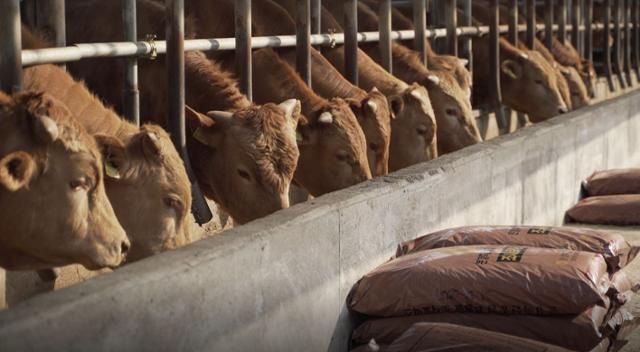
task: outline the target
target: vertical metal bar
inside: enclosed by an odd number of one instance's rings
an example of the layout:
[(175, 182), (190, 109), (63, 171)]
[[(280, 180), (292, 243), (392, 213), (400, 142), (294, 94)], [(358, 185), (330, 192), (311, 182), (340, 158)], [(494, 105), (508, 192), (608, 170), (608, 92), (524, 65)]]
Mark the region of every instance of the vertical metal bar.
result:
[(624, 78), (622, 66), (621, 32), (621, 6), (622, 0), (614, 0), (613, 4), (614, 10), (613, 16), (614, 26), (614, 38), (613, 57), (613, 61), (615, 69), (620, 85), (620, 87), (624, 89), (627, 85)]
[(636, 75), (636, 79), (640, 84), (640, 1), (637, 0), (633, 0), (632, 12), (633, 22), (633, 65), (635, 69)]
[(348, 80), (355, 85), (358, 85), (358, 67), (357, 62), (358, 56), (357, 27), (357, 0), (345, 0), (344, 4), (345, 44), (345, 75)]
[(565, 44), (567, 35), (565, 34), (567, 33), (566, 29), (567, 13), (566, 0), (559, 0), (558, 7), (559, 13), (557, 14), (558, 18), (559, 29), (557, 35), (560, 43)]
[(580, 54), (582, 54), (582, 46), (580, 42), (580, 38), (581, 38), (580, 34), (581, 32), (579, 28), (581, 16), (580, 15), (580, 4), (581, 0), (572, 0), (571, 22), (572, 26), (571, 36), (573, 45)]
[(40, 32), (45, 34), (46, 38), (57, 47), (61, 47), (66, 46), (65, 12), (65, 0), (38, 0), (36, 3), (36, 20), (37, 26)]
[(391, 6), (391, 0), (382, 0), (379, 5), (378, 13), (379, 17), (379, 26), (380, 40), (378, 44), (380, 53), (382, 67), (384, 67), (389, 73), (393, 73), (392, 66), (391, 32), (392, 25)]
[(212, 218), (211, 212), (202, 194), (192, 171), (186, 148), (185, 119), (184, 113), (185, 107), (184, 28), (184, 0), (165, 0), (166, 12), (166, 28), (167, 50), (166, 54), (168, 89), (168, 119), (167, 124), (173, 142), (184, 162), (192, 185), (192, 212), (198, 224), (204, 224)]
[(554, 12), (553, 14), (554, 6), (554, 0), (545, 0), (544, 10), (545, 18), (545, 45), (550, 51), (552, 48), (553, 38), (553, 34)]
[(490, 1), (493, 18), (490, 24), (490, 56), (489, 60), (490, 70), (490, 74), (492, 81), (494, 103), (496, 107), (496, 113), (498, 125), (501, 130), (507, 127), (507, 123), (501, 106), (502, 100), (500, 78), (500, 46), (499, 41), (500, 37), (499, 32), (499, 4), (498, 0), (492, 0)]
[(587, 60), (593, 62), (593, 30), (592, 26), (593, 18), (593, 0), (584, 0), (584, 14), (585, 32), (585, 36), (584, 55)]
[(311, 77), (310, 54), (310, 0), (297, 0), (296, 7), (296, 68), (301, 77), (310, 88), (312, 86)]
[(613, 81), (613, 73), (611, 57), (611, 48), (608, 44), (608, 40), (611, 35), (611, 0), (603, 0), (604, 20), (604, 38), (603, 45), (604, 43), (605, 61), (605, 73), (607, 77), (609, 88), (611, 92), (615, 91), (615, 85)]
[(311, 34), (321, 34), (321, 0), (311, 0), (310, 5), (311, 30)]
[(235, 59), (236, 74), (239, 80), (239, 85), (242, 92), (246, 95), (249, 100), (252, 100), (252, 75), (251, 28), (251, 0), (235, 0), (235, 38), (236, 42)]
[(10, 94), (19, 91), (22, 87), (22, 72), (21, 49), (21, 31), (20, 8), (20, 0), (4, 0), (0, 2), (0, 24), (4, 27), (0, 32), (0, 45), (2, 49), (0, 51), (0, 89)]
[(420, 55), (422, 61), (425, 66), (427, 65), (426, 38), (426, 0), (413, 0), (413, 20), (415, 29), (414, 46), (414, 50), (418, 51)]
[(457, 0), (445, 0), (445, 22), (447, 33), (447, 54), (454, 56), (458, 56), (458, 46), (457, 23)]
[[(139, 105), (138, 74), (138, 63), (136, 57), (130, 57), (125, 59), (124, 85), (123, 90), (124, 114), (126, 118), (136, 125), (140, 126)], [(123, 24), (124, 40), (131, 42), (137, 40), (136, 0), (122, 0), (122, 12)]]
[(509, 0), (509, 11), (508, 26), (509, 24), (508, 33), (508, 39), (513, 45), (517, 46), (518, 42), (518, 0)]
[(625, 77), (628, 85), (631, 86), (633, 85), (631, 74), (631, 25), (630, 16), (631, 0), (623, 0), (623, 10), (624, 32), (623, 55)]
[(533, 49), (534, 43), (536, 36), (536, 0), (527, 0), (526, 7), (527, 5), (527, 25), (526, 40), (527, 40), (526, 44), (528, 48)]
[[(463, 57), (467, 58), (468, 62), (467, 68), (472, 75), (473, 61), (472, 38), (468, 37), (463, 37), (462, 42), (463, 40), (463, 54), (462, 52)], [(462, 0), (462, 12), (463, 16), (461, 20), (463, 26), (472, 26), (472, 0)]]

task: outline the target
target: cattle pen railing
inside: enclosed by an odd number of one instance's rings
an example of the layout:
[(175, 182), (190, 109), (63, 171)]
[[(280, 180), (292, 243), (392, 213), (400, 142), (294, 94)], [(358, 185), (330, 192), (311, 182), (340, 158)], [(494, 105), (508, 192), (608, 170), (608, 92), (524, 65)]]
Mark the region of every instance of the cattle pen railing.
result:
[[(471, 0), (460, 0), (462, 11), (461, 26), (458, 27), (457, 0), (440, 0), (431, 2), (437, 15), (431, 20), (445, 26), (431, 29), (427, 28), (427, 0), (397, 1), (397, 6), (412, 6), (415, 30), (393, 31), (391, 19), (392, 0), (381, 0), (378, 11), (380, 27), (378, 32), (357, 33), (357, 0), (345, 0), (345, 33), (320, 33), (321, 0), (297, 0), (296, 35), (251, 37), (251, 0), (235, 0), (235, 38), (223, 38), (184, 40), (184, 0), (166, 0), (166, 41), (153, 40), (138, 41), (136, 22), (136, 0), (122, 0), (124, 42), (65, 45), (64, 0), (23, 0), (24, 17), (39, 26), (43, 22), (53, 33), (54, 43), (59, 47), (33, 50), (21, 50), (21, 0), (0, 0), (0, 23), (3, 27), (0, 33), (0, 89), (10, 92), (21, 90), (22, 66), (49, 63), (62, 63), (89, 58), (106, 57), (126, 57), (124, 96), (124, 116), (139, 125), (139, 99), (137, 69), (137, 59), (166, 53), (167, 76), (169, 91), (167, 102), (168, 119), (167, 124), (173, 142), (183, 158), (193, 185), (193, 213), (198, 223), (202, 224), (211, 219), (211, 213), (201, 193), (191, 170), (186, 152), (184, 112), (185, 97), (184, 50), (236, 50), (236, 72), (241, 90), (252, 99), (251, 49), (265, 47), (297, 47), (296, 69), (307, 84), (311, 86), (310, 47), (345, 44), (345, 75), (353, 84), (358, 84), (357, 53), (358, 42), (378, 42), (384, 69), (391, 71), (391, 40), (414, 40), (414, 49), (420, 53), (423, 63), (428, 66), (426, 39), (446, 38), (442, 52), (458, 56), (458, 43), (461, 38), (465, 46), (463, 56), (472, 61), (470, 37), (489, 34), (490, 40), (490, 69), (492, 80), (491, 86), (495, 105), (500, 107), (499, 35), (506, 32), (511, 43), (517, 43), (519, 32), (526, 32), (527, 44), (531, 46), (537, 32), (545, 32), (546, 46), (551, 48), (554, 31), (561, 42), (567, 41), (567, 32), (571, 32), (571, 42), (587, 60), (593, 60), (593, 31), (603, 31), (605, 38), (613, 35), (614, 46), (604, 46), (604, 67), (610, 91), (616, 89), (613, 78), (616, 74), (622, 88), (632, 85), (632, 70), (640, 78), (640, 0), (604, 0), (604, 24), (593, 24), (593, 0), (547, 0), (543, 1), (545, 24), (536, 24), (536, 0), (509, 1), (508, 26), (499, 26), (499, 0), (490, 0), (493, 19), (489, 26), (472, 26)], [(518, 25), (518, 7), (525, 9), (527, 25)], [(556, 3), (560, 11), (560, 16), (553, 16)], [(498, 118), (498, 125), (505, 125), (504, 118)], [(572, 19), (567, 24), (567, 9)]]

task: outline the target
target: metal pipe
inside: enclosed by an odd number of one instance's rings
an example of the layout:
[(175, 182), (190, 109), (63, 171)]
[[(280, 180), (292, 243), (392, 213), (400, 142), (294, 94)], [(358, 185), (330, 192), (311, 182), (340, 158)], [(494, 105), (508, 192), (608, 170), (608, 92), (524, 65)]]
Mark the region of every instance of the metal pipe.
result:
[(22, 89), (22, 73), (21, 50), (21, 32), (20, 9), (20, 0), (4, 0), (0, 2), (0, 22), (4, 28), (0, 32), (0, 46), (3, 48), (0, 51), (0, 89), (8, 93), (13, 93)]
[(585, 43), (584, 48), (585, 58), (589, 61), (593, 62), (593, 0), (584, 0), (584, 12), (585, 34)]
[(413, 0), (413, 21), (415, 30), (414, 43), (414, 50), (418, 51), (423, 64), (427, 67), (427, 51), (426, 42), (427, 38), (426, 31), (427, 24), (426, 15), (426, 0)]
[(357, 7), (357, 0), (344, 0), (344, 36), (345, 43), (344, 47), (345, 49), (344, 53), (345, 57), (345, 77), (352, 83), (357, 86), (358, 84), (358, 66), (357, 64), (358, 56)]
[(457, 16), (457, 0), (445, 0), (445, 24), (447, 31), (447, 38), (446, 36), (447, 44), (447, 54), (454, 56), (458, 56)]
[(574, 47), (582, 57), (582, 49), (583, 49), (581, 41), (581, 34), (579, 29), (581, 16), (580, 15), (580, 6), (581, 0), (572, 0), (571, 23), (572, 30), (571, 31), (571, 37), (572, 43)]
[(490, 32), (489, 36), (490, 46), (490, 55), (489, 59), (490, 75), (492, 82), (492, 90), (496, 111), (498, 126), (501, 130), (507, 127), (507, 123), (501, 106), (502, 102), (500, 76), (500, 46), (499, 41), (500, 37), (499, 32), (499, 4), (498, 0), (492, 0), (490, 1), (493, 18), (490, 24)]
[(235, 60), (236, 74), (239, 80), (239, 85), (242, 92), (246, 95), (249, 100), (252, 100), (252, 54), (251, 50), (252, 46), (251, 29), (251, 0), (235, 0), (235, 35), (236, 43)]
[(559, 2), (558, 8), (559, 10), (558, 18), (559, 30), (557, 34), (560, 43), (565, 44), (567, 35), (566, 36), (567, 31), (566, 29), (567, 13), (566, 0), (558, 0)]
[(608, 44), (608, 39), (611, 35), (611, 0), (603, 0), (604, 18), (604, 36), (605, 40), (603, 41), (604, 45), (605, 59), (605, 72), (610, 90), (611, 92), (615, 91), (615, 85), (613, 79), (613, 72), (611, 58), (611, 48)]
[[(467, 37), (462, 39), (462, 45), (463, 51), (462, 56), (467, 58), (468, 62), (467, 66), (472, 78), (473, 60), (473, 54), (472, 39)], [(461, 19), (463, 26), (472, 26), (472, 5), (471, 0), (462, 0), (462, 19)]]
[(622, 63), (621, 35), (620, 12), (620, 6), (622, 2), (621, 0), (614, 0), (613, 4), (614, 10), (613, 16), (614, 26), (614, 34), (613, 57), (613, 62), (617, 76), (619, 81), (620, 87), (624, 89), (627, 85), (623, 74)]
[[(130, 57), (125, 60), (124, 84), (123, 91), (124, 113), (125, 117), (137, 126), (140, 126), (139, 103), (138, 76), (138, 65), (137, 58)], [(122, 0), (122, 10), (124, 41), (137, 41), (136, 0)]]
[(509, 16), (508, 21), (509, 29), (508, 38), (509, 42), (516, 46), (517, 46), (518, 42), (518, 0), (509, 0)]
[(312, 84), (311, 77), (311, 69), (310, 62), (311, 58), (310, 49), (311, 48), (310, 41), (310, 0), (297, 0), (296, 7), (296, 68), (301, 77), (310, 88)]
[(184, 39), (184, 0), (165, 0), (166, 12), (166, 27), (167, 49), (166, 61), (167, 65), (168, 93), (167, 101), (168, 107), (167, 126), (174, 144), (184, 162), (190, 180), (192, 184), (192, 212), (198, 224), (204, 224), (212, 218), (211, 212), (201, 192), (192, 170), (186, 148), (185, 117), (185, 94)]
[(57, 47), (62, 47), (66, 46), (65, 6), (65, 0), (36, 0), (36, 21), (38, 30), (45, 35), (46, 39)]
[(311, 28), (311, 34), (321, 34), (321, 0), (311, 0), (310, 5)]
[(553, 40), (553, 29), (552, 29), (554, 21), (554, 16), (553, 12), (554, 0), (545, 0), (544, 10), (545, 18), (545, 46), (551, 51)]
[(393, 73), (392, 66), (391, 32), (392, 27), (391, 4), (391, 0), (382, 0), (379, 5), (378, 13), (379, 17), (379, 24), (380, 40), (378, 44), (381, 58), (381, 66), (386, 69), (389, 73)]
[(636, 79), (640, 84), (640, 1), (634, 0), (632, 9), (633, 23), (633, 64), (635, 69), (636, 75)]
[(623, 10), (624, 32), (623, 59), (623, 66), (624, 68), (626, 81), (629, 86), (633, 85), (631, 74), (631, 29), (630, 14), (631, 0), (623, 0)]
[(526, 16), (527, 24), (527, 29), (526, 38), (527, 42), (526, 44), (528, 48), (532, 49), (534, 45), (535, 38), (536, 32), (536, 0), (527, 0), (526, 4), (527, 12)]

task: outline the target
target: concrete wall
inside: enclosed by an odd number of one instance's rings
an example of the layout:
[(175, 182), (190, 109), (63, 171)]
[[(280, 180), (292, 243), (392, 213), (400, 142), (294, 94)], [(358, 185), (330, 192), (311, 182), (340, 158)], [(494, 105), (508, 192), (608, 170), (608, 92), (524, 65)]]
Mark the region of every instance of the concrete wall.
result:
[(343, 303), (351, 285), (362, 275), (390, 257), (397, 243), (424, 233), (452, 226), (479, 224), (561, 224), (564, 210), (577, 201), (579, 181), (597, 169), (638, 165), (640, 158), (640, 93), (636, 92), (575, 113), (568, 114), (429, 162), (304, 203), (175, 251), (162, 254), (74, 286), (33, 298), (0, 313), (0, 351), (34, 351), (38, 350), (93, 351), (114, 350), (147, 351), (202, 350), (232, 351), (346, 351), (351, 322)]

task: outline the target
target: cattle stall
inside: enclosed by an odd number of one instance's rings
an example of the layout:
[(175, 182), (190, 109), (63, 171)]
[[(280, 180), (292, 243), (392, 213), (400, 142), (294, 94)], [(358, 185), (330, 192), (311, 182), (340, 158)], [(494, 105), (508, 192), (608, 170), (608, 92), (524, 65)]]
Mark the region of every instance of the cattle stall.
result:
[[(125, 35), (121, 42), (99, 43), (66, 43), (65, 34), (64, 0), (0, 0), (0, 89), (11, 93), (22, 89), (22, 68), (45, 63), (61, 64), (92, 58), (126, 58), (125, 84), (122, 88), (126, 118), (140, 125), (139, 62), (166, 55), (166, 78), (171, 88), (166, 100), (170, 135), (189, 172), (193, 195), (192, 213), (197, 224), (204, 225), (214, 217), (194, 177), (186, 151), (184, 51), (235, 51), (235, 73), (242, 92), (252, 99), (252, 48), (296, 47), (295, 68), (308, 86), (312, 87), (310, 48), (344, 45), (345, 78), (358, 85), (358, 43), (378, 43), (383, 68), (393, 73), (392, 41), (411, 42), (426, 67), (430, 67), (427, 43), (431, 43), (438, 54), (447, 54), (469, 59), (469, 70), (473, 64), (472, 38), (489, 38), (491, 91), (493, 105), (474, 111), (485, 140), (510, 133), (530, 124), (525, 116), (505, 107), (501, 93), (500, 38), (504, 35), (512, 45), (524, 40), (531, 47), (536, 36), (544, 34), (546, 48), (553, 48), (553, 37), (573, 45), (584, 58), (593, 59), (603, 74), (597, 79), (594, 101), (604, 103), (577, 111), (508, 136), (496, 139), (323, 198), (237, 228), (222, 235), (125, 268), (112, 275), (97, 278), (74, 288), (30, 300), (0, 313), (0, 351), (27, 348), (20, 335), (37, 331), (42, 325), (60, 319), (88, 335), (66, 346), (79, 351), (92, 344), (128, 349), (142, 348), (115, 340), (117, 336), (95, 337), (98, 332), (83, 326), (99, 312), (105, 315), (105, 324), (122, 324), (117, 314), (147, 302), (166, 302), (162, 296), (127, 286), (126, 281), (140, 277), (153, 288), (175, 299), (182, 293), (195, 300), (196, 293), (207, 297), (201, 302), (209, 304), (235, 294), (229, 309), (222, 310), (223, 319), (233, 319), (233, 308), (249, 315), (258, 314), (242, 307), (242, 299), (258, 306), (263, 298), (286, 308), (268, 307), (264, 317), (242, 319), (251, 333), (263, 328), (267, 350), (282, 350), (287, 338), (302, 349), (307, 338), (313, 349), (343, 351), (350, 323), (343, 301), (351, 281), (388, 255), (391, 242), (451, 223), (482, 221), (478, 207), (504, 200), (521, 209), (520, 202), (532, 201), (530, 191), (544, 192), (542, 175), (527, 180), (522, 179), (536, 164), (542, 173), (568, 171), (565, 166), (549, 161), (545, 155), (535, 153), (533, 164), (520, 165), (524, 152), (514, 152), (516, 144), (523, 143), (532, 151), (544, 142), (528, 140), (543, 134), (549, 144), (544, 150), (553, 154), (553, 145), (583, 173), (588, 167), (627, 166), (640, 159), (631, 146), (636, 141), (638, 85), (640, 74), (640, 0), (543, 0), (508, 1), (508, 24), (501, 24), (498, 0), (488, 1), (493, 19), (487, 26), (473, 23), (472, 0), (380, 0), (377, 10), (380, 26), (378, 31), (358, 32), (357, 0), (345, 0), (345, 33), (320, 33), (322, 0), (297, 0), (296, 34), (273, 36), (252, 36), (251, 16), (261, 16), (251, 10), (251, 0), (235, 0), (235, 37), (184, 39), (184, 0), (165, 0), (167, 26), (164, 41), (153, 34), (141, 39), (136, 26), (136, 0), (122, 0), (122, 25)], [(286, 293), (272, 297), (248, 295), (247, 290), (276, 288), (264, 282), (238, 283), (237, 276), (216, 273), (207, 279), (204, 268), (213, 273), (217, 264), (240, 276), (212, 253), (222, 253), (215, 245), (238, 255), (234, 262), (250, 256), (275, 260), (287, 267), (298, 265), (312, 274), (301, 291), (289, 286)], [(452, 201), (451, 196), (431, 188), (443, 185), (465, 182), (474, 168), (484, 168), (480, 161), (489, 161), (506, 187), (519, 189), (515, 200), (501, 193), (499, 201), (486, 194), (470, 197), (459, 195), (458, 206), (471, 209), (468, 215), (437, 209), (437, 204), (417, 205), (417, 198), (401, 199), (409, 189), (442, 202)], [(376, 245), (366, 245), (345, 231), (362, 223), (349, 217), (371, 217), (362, 209), (389, 201), (403, 207), (418, 207), (408, 215), (394, 213), (407, 224), (396, 223), (400, 230), (385, 228)], [(214, 338), (199, 330), (184, 338), (185, 346), (201, 348), (218, 346), (241, 351), (255, 343), (237, 322), (230, 333), (216, 321)], [(337, 241), (316, 240), (337, 264), (313, 257), (311, 266), (289, 256), (282, 248), (299, 251), (304, 244), (293, 237), (293, 228)], [(311, 324), (313, 319), (287, 319), (315, 300), (320, 302), (310, 315), (319, 319), (322, 332), (316, 337), (310, 332), (295, 336), (268, 331), (268, 324)], [(537, 204), (542, 216), (526, 209), (490, 213), (496, 223), (536, 221), (553, 224), (560, 220)], [(20, 20), (46, 31), (56, 47), (22, 50), (20, 42)], [(414, 30), (393, 30), (392, 9), (400, 9), (412, 15)], [(194, 280), (204, 284), (187, 293), (156, 280), (189, 272), (179, 282), (186, 287)], [(89, 314), (72, 317), (61, 308), (44, 309), (55, 304), (65, 307), (69, 298), (78, 299)], [(574, 198), (573, 190), (562, 189), (560, 184), (554, 185), (562, 195), (550, 200), (557, 211)], [(4, 272), (0, 268), (0, 306), (16, 304), (34, 292), (7, 301)], [(161, 326), (160, 322), (152, 321), (147, 333), (135, 337), (125, 332), (134, 326), (123, 324), (116, 330), (131, 340), (152, 338), (152, 330)], [(186, 320), (197, 308), (188, 305), (157, 314), (166, 320), (172, 313)], [(97, 299), (113, 299), (122, 294), (134, 296), (120, 301), (123, 306), (110, 312)], [(274, 273), (252, 261), (248, 267), (286, 286)], [(57, 339), (41, 331), (42, 340), (61, 344), (69, 343), (69, 337), (59, 330)], [(213, 279), (235, 282), (207, 296), (206, 285), (213, 285)], [(594, 34), (613, 38), (614, 46), (594, 47)], [(607, 155), (600, 159), (583, 155), (594, 151), (593, 142), (607, 149)], [(621, 115), (597, 127), (597, 114)], [(603, 22), (594, 22), (593, 9), (597, 5), (604, 9)], [(36, 311), (43, 311), (43, 323), (26, 318)], [(153, 320), (152, 310), (135, 313), (138, 318)], [(584, 135), (572, 134), (573, 125), (585, 127)], [(409, 219), (430, 212), (439, 214), (420, 220)], [(281, 234), (292, 242), (289, 246), (273, 236)], [(557, 181), (567, 186), (580, 174), (577, 170), (570, 180)], [(261, 249), (249, 242), (263, 236)], [(543, 25), (536, 20), (536, 10), (543, 12)], [(211, 323), (208, 315), (192, 321)], [(56, 277), (40, 272), (45, 282)], [(289, 279), (300, 279), (300, 274), (287, 273)], [(188, 271), (196, 263), (204, 265), (199, 270)], [(550, 142), (569, 134), (568, 141)], [(526, 25), (518, 22), (519, 13), (526, 18)], [(173, 263), (179, 263), (174, 269), (162, 271)], [(615, 146), (618, 139), (630, 145)], [(249, 280), (262, 280), (252, 273)], [(163, 342), (177, 349), (182, 345)], [(504, 157), (506, 165), (494, 160)], [(364, 230), (353, 230), (365, 237)], [(373, 232), (376, 226), (365, 226)], [(28, 348), (39, 349), (37, 343)]]

